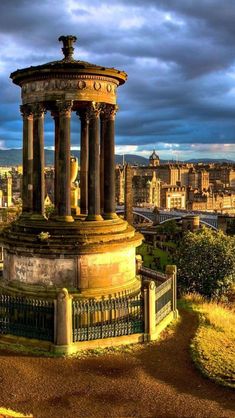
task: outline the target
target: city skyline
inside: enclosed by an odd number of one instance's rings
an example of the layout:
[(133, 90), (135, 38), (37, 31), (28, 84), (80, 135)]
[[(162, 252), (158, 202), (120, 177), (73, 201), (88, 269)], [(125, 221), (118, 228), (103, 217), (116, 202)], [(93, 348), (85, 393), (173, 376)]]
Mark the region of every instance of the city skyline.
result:
[[(1, 100), (0, 105), (0, 148), (20, 148), (22, 144), (22, 123), (19, 111), (20, 89), (12, 84), (9, 75), (18, 68), (22, 68), (55, 60), (62, 59), (61, 46), (56, 40), (61, 34), (74, 34), (79, 38), (75, 46), (75, 58), (110, 67), (115, 67), (128, 73), (127, 83), (119, 89), (118, 98), (119, 110), (116, 125), (116, 154), (138, 154), (147, 158), (153, 149), (164, 159), (186, 160), (192, 158), (222, 158), (235, 159), (235, 52), (233, 44), (235, 8), (234, 2), (227, 0), (221, 9), (219, 0), (198, 1), (194, 3), (181, 0), (176, 3), (171, 0), (150, 1), (143, 3), (138, 0), (129, 1), (127, 6), (123, 0), (114, 0), (111, 5), (106, 1), (99, 2), (95, 0), (78, 2), (71, 0), (58, 2), (48, 1), (39, 4), (35, 1), (11, 1), (0, 5), (1, 41), (2, 55), (0, 61)], [(49, 148), (53, 146), (53, 123), (48, 114), (45, 120), (45, 145)], [(79, 121), (73, 114), (72, 127), (72, 148), (79, 148)]]

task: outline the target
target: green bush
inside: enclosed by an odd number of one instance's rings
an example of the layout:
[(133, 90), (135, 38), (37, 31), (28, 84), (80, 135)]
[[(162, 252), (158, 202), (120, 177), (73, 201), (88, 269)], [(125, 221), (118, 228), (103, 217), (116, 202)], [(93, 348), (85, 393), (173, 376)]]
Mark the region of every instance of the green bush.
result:
[(175, 254), (174, 261), (178, 268), (178, 287), (180, 294), (187, 292), (197, 292), (208, 298), (215, 298), (220, 299), (225, 296), (234, 283), (235, 273), (235, 238), (226, 235), (221, 231), (216, 232), (204, 227), (196, 233), (189, 232), (184, 235), (180, 244)]

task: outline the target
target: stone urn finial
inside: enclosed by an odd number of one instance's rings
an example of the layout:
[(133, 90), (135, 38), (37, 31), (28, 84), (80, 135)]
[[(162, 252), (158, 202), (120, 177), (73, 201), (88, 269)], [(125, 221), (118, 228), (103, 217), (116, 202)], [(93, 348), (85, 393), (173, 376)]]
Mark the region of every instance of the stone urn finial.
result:
[(58, 39), (58, 40), (63, 42), (63, 46), (62, 50), (64, 55), (64, 60), (67, 61), (72, 61), (73, 59), (73, 54), (74, 50), (73, 43), (77, 40), (76, 36), (70, 35), (66, 36), (60, 36)]

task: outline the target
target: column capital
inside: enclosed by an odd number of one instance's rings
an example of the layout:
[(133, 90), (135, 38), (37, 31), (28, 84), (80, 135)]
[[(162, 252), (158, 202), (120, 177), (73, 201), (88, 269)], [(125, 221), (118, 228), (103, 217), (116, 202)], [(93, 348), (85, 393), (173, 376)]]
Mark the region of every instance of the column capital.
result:
[(32, 113), (35, 118), (39, 118), (43, 116), (46, 112), (46, 106), (42, 103), (37, 103), (30, 105), (32, 112)]
[(76, 112), (76, 113), (79, 117), (81, 121), (82, 122), (89, 123), (89, 111), (86, 107), (85, 109), (81, 109), (77, 111)]
[(70, 119), (72, 110), (73, 102), (72, 100), (65, 100), (63, 101), (56, 101), (56, 102), (53, 109), (51, 113), (53, 117), (60, 116), (64, 116)]
[(89, 117), (89, 119), (91, 119), (98, 118), (102, 109), (102, 107), (101, 103), (99, 103), (94, 101), (92, 102), (91, 102), (87, 109)]
[(33, 114), (32, 105), (28, 104), (23, 104), (25, 105), (20, 105), (20, 110), (22, 117), (28, 119), (28, 118), (32, 118), (33, 116)]
[(115, 120), (115, 118), (116, 114), (119, 109), (118, 105), (109, 104), (103, 103), (101, 106), (101, 115), (102, 119), (111, 120)]

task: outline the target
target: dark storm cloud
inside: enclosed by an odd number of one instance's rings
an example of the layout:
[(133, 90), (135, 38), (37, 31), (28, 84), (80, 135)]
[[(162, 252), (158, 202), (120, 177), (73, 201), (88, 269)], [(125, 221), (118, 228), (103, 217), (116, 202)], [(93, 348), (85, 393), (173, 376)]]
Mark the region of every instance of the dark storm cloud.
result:
[[(211, 144), (235, 143), (235, 58), (234, 37), (235, 1), (203, 0), (192, 1), (184, 0), (164, 0), (152, 1), (128, 0), (99, 1), (47, 0), (42, 2), (25, 0), (9, 0), (0, 4), (0, 40), (1, 44), (0, 69), (1, 100), (0, 107), (0, 145), (10, 146), (21, 146), (20, 93), (18, 87), (13, 86), (9, 78), (9, 73), (17, 69), (62, 58), (61, 46), (56, 39), (62, 34), (74, 34), (78, 37), (75, 58), (125, 70), (128, 74), (128, 82), (119, 89), (119, 100), (120, 110), (117, 117), (117, 145), (137, 145), (141, 151), (151, 149), (152, 144), (170, 144), (180, 147), (181, 143), (187, 153), (192, 148), (186, 144), (196, 144), (201, 142)], [(53, 125), (48, 114), (45, 125), (45, 138), (47, 146), (53, 145)], [(78, 121), (73, 118), (72, 126), (73, 130), (72, 141), (73, 145), (78, 145), (79, 129)]]

